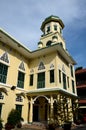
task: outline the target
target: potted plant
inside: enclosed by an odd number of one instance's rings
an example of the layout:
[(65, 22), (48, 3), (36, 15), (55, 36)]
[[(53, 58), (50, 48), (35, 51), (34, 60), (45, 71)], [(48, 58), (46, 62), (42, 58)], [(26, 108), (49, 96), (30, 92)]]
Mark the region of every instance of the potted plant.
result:
[(51, 130), (55, 130), (58, 126), (58, 124), (56, 120), (53, 120), (54, 118), (50, 121), (49, 120), (48, 129)]
[(54, 116), (50, 117), (51, 122), (50, 120), (49, 126), (49, 130), (55, 130), (55, 128), (61, 126), (62, 127), (63, 125), (64, 130), (70, 130), (71, 128), (72, 123), (73, 119), (74, 117), (75, 119), (76, 113), (75, 115), (77, 108), (78, 110), (77, 104), (75, 99), (74, 98), (73, 103), (70, 102), (70, 98), (63, 95), (59, 94), (57, 98), (57, 100), (55, 100), (53, 106), (53, 111), (52, 109), (53, 114), (52, 115)]
[(8, 130), (15, 128), (15, 125), (17, 127), (21, 127), (22, 126), (21, 122), (23, 119), (21, 116), (20, 112), (18, 110), (12, 109), (8, 116), (7, 121), (7, 123), (5, 125), (5, 129)]
[(63, 126), (64, 130), (71, 130), (71, 126), (72, 122), (70, 121), (66, 121), (64, 124), (64, 128)]
[[(63, 126), (64, 130), (69, 130), (71, 129), (72, 120), (73, 118), (72, 107), (69, 103), (68, 105), (69, 101), (68, 103), (68, 98), (64, 96), (60, 95), (59, 98), (58, 98), (56, 103), (54, 103), (54, 114), (55, 112), (54, 116), (55, 114), (55, 118), (57, 121), (59, 126)], [(67, 128), (68, 125), (68, 129)]]
[[(75, 121), (77, 119), (78, 113), (78, 100), (73, 99), (72, 102), (72, 104), (70, 105), (68, 105), (68, 102), (64, 101), (64, 107), (66, 108), (63, 109), (67, 109), (65, 116), (65, 118), (64, 122), (65, 120), (64, 125), (64, 130), (71, 130), (72, 121)], [(65, 107), (65, 106), (66, 106), (67, 107)]]

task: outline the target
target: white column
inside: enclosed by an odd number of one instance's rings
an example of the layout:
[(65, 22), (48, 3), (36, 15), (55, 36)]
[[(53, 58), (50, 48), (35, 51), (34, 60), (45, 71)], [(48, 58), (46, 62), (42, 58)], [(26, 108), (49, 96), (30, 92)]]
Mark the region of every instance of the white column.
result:
[(50, 101), (50, 118), (52, 121), (53, 113), (53, 96), (51, 94)]
[(33, 100), (31, 96), (30, 107), (30, 111), (29, 118), (29, 122), (32, 123), (33, 121)]

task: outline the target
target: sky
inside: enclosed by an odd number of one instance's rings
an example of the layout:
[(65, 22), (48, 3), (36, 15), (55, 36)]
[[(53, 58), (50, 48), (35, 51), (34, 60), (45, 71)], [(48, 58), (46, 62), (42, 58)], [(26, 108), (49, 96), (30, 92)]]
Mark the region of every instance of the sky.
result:
[(70, 54), (74, 59), (77, 63), (77, 64), (75, 67), (75, 68), (80, 67), (86, 68), (86, 0), (0, 0), (0, 28), (1, 28), (29, 49), (33, 51), (34, 49), (35, 51), (38, 47), (38, 43), (40, 40), (41, 35), (43, 34), (41, 30), (40, 29), (42, 23), (45, 19), (46, 18), (51, 15), (59, 16), (62, 20), (65, 26), (65, 27), (63, 30), (63, 36), (65, 40), (66, 44), (66, 47)]

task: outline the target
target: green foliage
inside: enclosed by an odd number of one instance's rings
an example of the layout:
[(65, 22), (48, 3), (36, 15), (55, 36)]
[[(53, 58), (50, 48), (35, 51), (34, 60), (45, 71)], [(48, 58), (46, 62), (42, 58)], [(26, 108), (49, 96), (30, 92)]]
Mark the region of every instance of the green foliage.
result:
[(66, 122), (71, 122), (74, 117), (74, 115), (75, 117), (78, 109), (78, 105), (76, 101), (75, 100), (71, 103), (73, 104), (68, 104), (70, 103), (68, 97), (67, 97), (60, 95), (60, 99), (59, 97), (56, 102), (54, 102), (53, 117), (52, 117), (55, 123), (56, 121), (58, 124), (59, 125), (64, 124)]
[(7, 121), (7, 123), (15, 126), (22, 120), (20, 112), (18, 110), (12, 109), (8, 116)]

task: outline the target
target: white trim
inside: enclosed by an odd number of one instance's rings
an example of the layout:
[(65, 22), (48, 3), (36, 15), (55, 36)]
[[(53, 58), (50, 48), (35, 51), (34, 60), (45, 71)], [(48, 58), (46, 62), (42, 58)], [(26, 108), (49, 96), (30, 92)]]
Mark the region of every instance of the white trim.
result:
[(66, 94), (70, 94), (74, 96), (78, 96), (77, 95), (68, 91), (58, 87), (53, 87), (55, 88), (44, 88), (33, 90), (27, 92), (30, 93), (41, 92), (45, 92), (52, 91), (50, 92), (55, 91), (62, 91), (68, 93)]
[(9, 63), (6, 62), (0, 59), (0, 63), (3, 63), (5, 65), (10, 66)]
[(78, 108), (86, 108), (86, 106), (81, 106)]
[(0, 86), (2, 86), (6, 87), (11, 88), (11, 85), (2, 83), (0, 81)]

